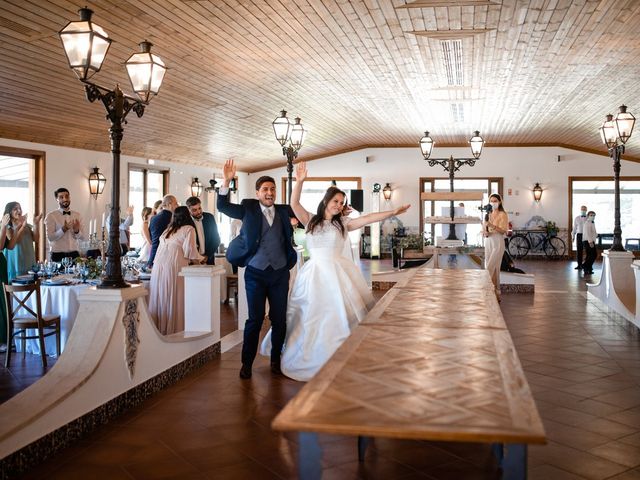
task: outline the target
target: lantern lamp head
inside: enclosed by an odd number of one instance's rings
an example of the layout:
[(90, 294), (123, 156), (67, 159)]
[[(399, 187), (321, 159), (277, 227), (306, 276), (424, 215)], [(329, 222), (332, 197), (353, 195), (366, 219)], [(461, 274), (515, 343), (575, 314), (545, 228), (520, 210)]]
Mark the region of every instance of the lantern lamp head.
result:
[(484, 140), (480, 135), (480, 131), (475, 131), (473, 136), (469, 141), (473, 157), (477, 159), (480, 157), (484, 144)]
[(147, 104), (153, 96), (157, 95), (162, 83), (167, 68), (161, 58), (151, 52), (152, 43), (145, 40), (139, 44), (141, 52), (132, 54), (125, 63), (128, 75), (133, 89), (143, 103)]
[(429, 159), (434, 145), (434, 142), (430, 136), (428, 131), (425, 131), (425, 135), (421, 139), (419, 144), (421, 149), (421, 151), (425, 160)]
[(385, 200), (388, 201), (391, 199), (392, 191), (392, 187), (391, 189), (390, 183), (386, 183), (385, 187), (382, 189), (383, 195)]
[(99, 172), (99, 167), (94, 167), (92, 172), (89, 176), (89, 184), (90, 194), (96, 199), (99, 194), (102, 194), (106, 183), (106, 179), (103, 174)]
[(195, 197), (199, 197), (202, 194), (203, 190), (203, 186), (201, 182), (199, 181), (198, 177), (195, 177), (192, 182), (191, 185), (191, 196)]
[(543, 190), (539, 183), (537, 181), (533, 188), (533, 194), (535, 202), (539, 203), (541, 199), (543, 191)]
[(87, 8), (82, 8), (78, 11), (81, 20), (69, 22), (59, 33), (70, 68), (75, 72), (79, 80), (85, 82), (100, 70), (112, 41), (102, 27), (95, 24), (91, 21), (93, 11)]

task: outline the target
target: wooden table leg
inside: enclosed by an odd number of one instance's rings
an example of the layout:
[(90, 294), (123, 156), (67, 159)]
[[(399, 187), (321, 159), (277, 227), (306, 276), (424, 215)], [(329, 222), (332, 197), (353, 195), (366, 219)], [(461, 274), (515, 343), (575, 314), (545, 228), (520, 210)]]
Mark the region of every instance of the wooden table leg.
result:
[(368, 437), (358, 436), (358, 458), (359, 462), (364, 462), (366, 450), (368, 446), (371, 441), (371, 437)]
[(527, 444), (506, 444), (504, 447), (504, 457), (502, 462), (503, 479), (508, 480), (525, 480), (527, 477)]
[(299, 474), (301, 479), (320, 480), (322, 476), (322, 464), (321, 466), (322, 451), (318, 439), (317, 433), (307, 432), (299, 432), (299, 453), (298, 457), (299, 465)]

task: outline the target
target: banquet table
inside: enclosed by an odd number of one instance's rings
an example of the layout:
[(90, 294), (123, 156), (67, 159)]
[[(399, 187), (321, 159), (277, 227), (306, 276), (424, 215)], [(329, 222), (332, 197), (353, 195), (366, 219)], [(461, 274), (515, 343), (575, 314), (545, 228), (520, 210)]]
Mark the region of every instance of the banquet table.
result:
[[(79, 307), (78, 297), (79, 293), (90, 286), (90, 284), (60, 285), (47, 285), (43, 283), (40, 288), (41, 296), (42, 315), (60, 315), (61, 321), (61, 352), (64, 351), (64, 346), (74, 324)], [(55, 335), (45, 337), (45, 349), (48, 356), (56, 356), (56, 342)], [(41, 355), (38, 338), (37, 339), (26, 340), (26, 352), (32, 354)], [(35, 295), (32, 295), (27, 302), (27, 305), (35, 311), (36, 307), (36, 302)], [(16, 339), (15, 341), (17, 353), (22, 351), (22, 340)], [(28, 335), (37, 335), (37, 330), (33, 329), (28, 329)]]

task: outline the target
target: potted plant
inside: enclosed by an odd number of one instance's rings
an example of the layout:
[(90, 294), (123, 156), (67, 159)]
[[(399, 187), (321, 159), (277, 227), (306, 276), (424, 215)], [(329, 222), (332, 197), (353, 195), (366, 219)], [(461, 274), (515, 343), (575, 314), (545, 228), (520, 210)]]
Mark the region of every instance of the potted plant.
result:
[(547, 221), (546, 226), (547, 235), (550, 237), (554, 237), (556, 236), (558, 232), (558, 228), (555, 222), (553, 221)]

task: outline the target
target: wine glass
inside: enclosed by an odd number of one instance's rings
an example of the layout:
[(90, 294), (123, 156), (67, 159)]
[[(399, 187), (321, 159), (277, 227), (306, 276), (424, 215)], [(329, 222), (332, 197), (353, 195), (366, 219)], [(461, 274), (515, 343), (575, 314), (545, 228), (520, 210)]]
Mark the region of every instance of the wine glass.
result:
[(40, 266), (36, 261), (31, 267), (31, 271), (32, 271), (34, 276), (34, 280), (37, 280), (38, 278), (38, 273), (40, 270)]
[(89, 272), (89, 268), (87, 264), (81, 264), (80, 270), (80, 274), (82, 281), (83, 284), (88, 282), (87, 281), (87, 280)]
[(64, 257), (62, 260), (62, 264), (64, 268), (64, 273), (67, 274), (71, 262), (71, 258), (69, 257)]

